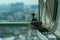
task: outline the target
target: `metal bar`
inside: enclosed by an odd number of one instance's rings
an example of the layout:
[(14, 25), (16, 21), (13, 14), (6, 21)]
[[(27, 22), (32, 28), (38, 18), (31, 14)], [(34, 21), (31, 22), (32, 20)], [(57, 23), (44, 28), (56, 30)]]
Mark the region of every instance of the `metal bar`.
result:
[(27, 24), (31, 22), (29, 22), (0, 22), (0, 24)]
[(0, 22), (0, 27), (8, 27), (6, 26), (11, 27), (28, 27), (30, 22)]

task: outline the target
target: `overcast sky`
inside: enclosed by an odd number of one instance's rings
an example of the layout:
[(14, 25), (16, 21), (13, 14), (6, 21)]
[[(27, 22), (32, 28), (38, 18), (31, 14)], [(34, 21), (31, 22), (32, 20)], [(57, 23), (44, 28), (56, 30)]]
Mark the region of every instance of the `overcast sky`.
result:
[(34, 4), (38, 4), (38, 0), (0, 0), (0, 5), (3, 4), (7, 4), (19, 2), (25, 2), (23, 3), (29, 5)]

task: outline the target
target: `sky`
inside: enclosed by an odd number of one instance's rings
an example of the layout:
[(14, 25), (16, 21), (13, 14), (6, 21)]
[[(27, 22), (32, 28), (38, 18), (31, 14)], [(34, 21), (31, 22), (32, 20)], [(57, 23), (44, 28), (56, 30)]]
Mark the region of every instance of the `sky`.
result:
[(38, 4), (38, 0), (0, 0), (0, 5), (3, 4), (7, 4), (19, 2), (24, 2), (24, 4), (29, 5), (34, 4)]

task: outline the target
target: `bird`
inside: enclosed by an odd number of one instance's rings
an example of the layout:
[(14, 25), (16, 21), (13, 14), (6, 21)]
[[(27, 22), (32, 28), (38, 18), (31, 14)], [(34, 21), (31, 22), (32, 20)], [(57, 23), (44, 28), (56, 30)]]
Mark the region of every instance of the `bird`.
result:
[(30, 23), (33, 29), (36, 29), (40, 31), (41, 32), (48, 32), (48, 30), (47, 29), (42, 27), (43, 22), (42, 24), (41, 20), (39, 23), (38, 21), (35, 17), (35, 13), (32, 13), (32, 18), (31, 23)]
[(38, 29), (38, 28), (40, 25), (38, 21), (35, 17), (35, 13), (32, 13), (32, 19), (30, 24), (34, 27), (31, 28), (37, 29)]

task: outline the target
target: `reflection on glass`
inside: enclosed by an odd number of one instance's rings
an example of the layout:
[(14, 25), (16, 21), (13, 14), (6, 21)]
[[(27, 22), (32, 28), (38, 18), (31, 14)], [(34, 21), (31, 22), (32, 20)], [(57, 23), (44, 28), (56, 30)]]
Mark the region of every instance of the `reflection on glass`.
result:
[[(10, 32), (9, 28), (7, 30), (5, 30), (5, 32), (3, 32), (3, 35), (0, 36), (1, 38), (0, 39), (2, 39), (2, 40), (8, 40), (9, 39), (9, 40), (39, 40), (39, 38), (37, 36), (36, 30), (31, 29), (26, 27), (12, 27), (12, 28), (10, 28), (12, 32)], [(3, 36), (2, 38), (1, 36)], [(29, 29), (29, 30), (28, 30)], [(4, 30), (3, 30), (4, 31)], [(9, 32), (10, 32), (10, 33)]]

